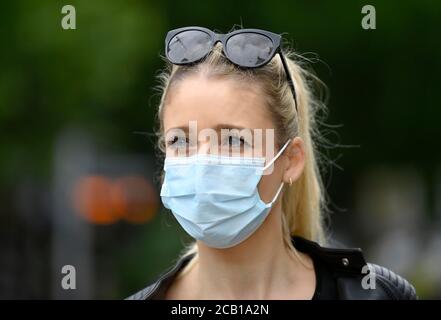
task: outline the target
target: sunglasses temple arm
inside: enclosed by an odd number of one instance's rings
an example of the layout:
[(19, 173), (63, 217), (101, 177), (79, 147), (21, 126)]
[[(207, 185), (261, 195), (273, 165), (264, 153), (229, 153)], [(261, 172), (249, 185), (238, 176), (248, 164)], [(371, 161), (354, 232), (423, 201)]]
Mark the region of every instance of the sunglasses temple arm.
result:
[(297, 102), (296, 92), (292, 76), (288, 67), (288, 65), (282, 50), (279, 50), (279, 54), (281, 58), (282, 64), (284, 68), (287, 78), (288, 82), (292, 92), (295, 103), (296, 111), (298, 111), (297, 106), (298, 105)]

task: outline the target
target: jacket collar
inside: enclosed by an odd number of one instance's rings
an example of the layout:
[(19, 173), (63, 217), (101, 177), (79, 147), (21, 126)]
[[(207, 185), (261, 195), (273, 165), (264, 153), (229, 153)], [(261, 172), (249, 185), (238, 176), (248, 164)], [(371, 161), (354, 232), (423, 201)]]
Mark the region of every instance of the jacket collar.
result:
[[(300, 251), (317, 257), (327, 264), (335, 274), (346, 275), (359, 275), (362, 273), (362, 269), (366, 264), (361, 248), (334, 248), (321, 246), (316, 242), (297, 236), (292, 236), (292, 242), (295, 248)], [(181, 269), (185, 267), (194, 256), (194, 253), (181, 258), (171, 269), (158, 278), (158, 280), (142, 291), (142, 299), (163, 299), (167, 290)]]
[(306, 253), (313, 255), (321, 259), (330, 266), (333, 271), (337, 273), (350, 273), (361, 274), (362, 270), (366, 263), (362, 250), (359, 248), (336, 248), (321, 246), (317, 243), (297, 236), (292, 236), (292, 242), (295, 248), (300, 251)]

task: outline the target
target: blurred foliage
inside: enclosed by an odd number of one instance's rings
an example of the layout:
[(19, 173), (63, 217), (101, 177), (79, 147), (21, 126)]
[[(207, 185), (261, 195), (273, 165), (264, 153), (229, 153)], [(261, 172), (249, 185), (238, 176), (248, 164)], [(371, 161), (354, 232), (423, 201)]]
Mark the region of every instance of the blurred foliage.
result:
[[(164, 33), (170, 28), (187, 25), (202, 25), (226, 32), (238, 23), (246, 27), (257, 27), (285, 33), (287, 38), (300, 53), (315, 52), (326, 63), (316, 63), (317, 72), (331, 88), (330, 122), (343, 123), (344, 127), (338, 131), (346, 140), (342, 144), (361, 145), (360, 151), (345, 154), (344, 166), (357, 166), (374, 161), (415, 162), (425, 166), (429, 171), (440, 158), (439, 148), (431, 148), (437, 141), (439, 111), (437, 107), (440, 46), (439, 39), (440, 3), (431, 1), (373, 2), (377, 11), (377, 30), (365, 31), (360, 26), (362, 2), (296, 1), (270, 3), (266, 1), (240, 2), (234, 1), (213, 2), (139, 1), (71, 1), (77, 11), (77, 30), (63, 30), (60, 26), (62, 1), (17, 1), (2, 3), (0, 24), (3, 36), (0, 82), (0, 123), (2, 142), (0, 149), (0, 176), (12, 182), (17, 172), (47, 174), (50, 167), (50, 152), (54, 135), (67, 124), (79, 124), (92, 130), (106, 139), (110, 145), (140, 149), (140, 142), (129, 133), (134, 129), (152, 128), (155, 104), (149, 104), (155, 73), (163, 65), (159, 55), (162, 51)], [(411, 144), (417, 144), (419, 152), (409, 152)]]

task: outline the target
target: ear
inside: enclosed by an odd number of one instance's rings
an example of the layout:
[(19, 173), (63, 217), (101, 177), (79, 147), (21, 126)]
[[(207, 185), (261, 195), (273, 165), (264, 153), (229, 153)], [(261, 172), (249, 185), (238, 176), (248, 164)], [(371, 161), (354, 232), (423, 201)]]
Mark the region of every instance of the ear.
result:
[(305, 149), (303, 140), (299, 137), (295, 137), (290, 143), (286, 150), (286, 164), (285, 171), (283, 177), (283, 181), (288, 184), (290, 183), (290, 178), (293, 183), (299, 178), (303, 171), (305, 163)]

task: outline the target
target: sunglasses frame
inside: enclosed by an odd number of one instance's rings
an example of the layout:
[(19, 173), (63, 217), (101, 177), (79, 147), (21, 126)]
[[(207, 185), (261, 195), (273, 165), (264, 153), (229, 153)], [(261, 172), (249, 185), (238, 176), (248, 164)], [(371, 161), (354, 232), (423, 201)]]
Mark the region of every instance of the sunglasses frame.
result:
[[(184, 27), (171, 30), (167, 33), (165, 40), (165, 55), (169, 62), (176, 65), (188, 65), (196, 63), (202, 60), (210, 53), (212, 49), (218, 42), (222, 42), (222, 52), (230, 62), (239, 67), (252, 69), (260, 67), (270, 62), (277, 52), (281, 59), (282, 64), (286, 74), (288, 83), (291, 89), (295, 103), (296, 110), (297, 112), (297, 97), (293, 79), (288, 67), (287, 62), (283, 53), (282, 44), (281, 40), (282, 36), (265, 30), (257, 29), (240, 29), (224, 34), (216, 33), (207, 28), (195, 26), (188, 27)], [(234, 62), (230, 57), (226, 48), (226, 44), (230, 38), (238, 34), (242, 34), (243, 33), (250, 33), (259, 34), (265, 36), (271, 40), (274, 46), (272, 51), (267, 60), (255, 66), (243, 66)], [(211, 40), (211, 48), (207, 53), (200, 58), (196, 59), (193, 61), (187, 61), (183, 63), (177, 63), (173, 61), (170, 58), (168, 54), (168, 49), (170, 41), (177, 35), (186, 31), (200, 31), (209, 35)]]

